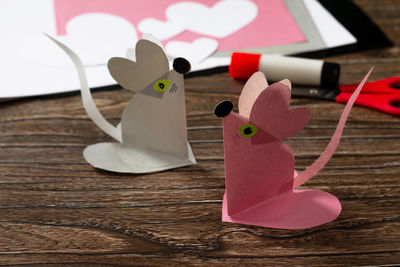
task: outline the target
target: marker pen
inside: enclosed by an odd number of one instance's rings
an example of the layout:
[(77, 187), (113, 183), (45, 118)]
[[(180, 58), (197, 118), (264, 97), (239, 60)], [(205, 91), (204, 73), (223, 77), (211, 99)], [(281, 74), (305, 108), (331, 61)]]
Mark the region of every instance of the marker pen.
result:
[(300, 58), (275, 55), (267, 55), (233, 52), (231, 59), (231, 63), (229, 67), (229, 72), (231, 77), (239, 79), (248, 79), (254, 72), (261, 71), (265, 74), (268, 80), (275, 81), (279, 81), (286, 78), (290, 80), (293, 84), (312, 85), (324, 87), (337, 87), (339, 81), (340, 69), (340, 65), (336, 63), (326, 62), (321, 60)]

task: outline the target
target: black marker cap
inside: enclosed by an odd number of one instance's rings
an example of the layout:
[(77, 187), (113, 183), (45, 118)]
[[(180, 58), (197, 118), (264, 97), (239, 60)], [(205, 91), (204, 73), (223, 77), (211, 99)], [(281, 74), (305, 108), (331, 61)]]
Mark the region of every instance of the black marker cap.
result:
[(321, 74), (321, 87), (324, 88), (334, 88), (338, 87), (339, 80), (340, 74), (340, 65), (337, 63), (328, 62), (324, 62), (322, 67)]

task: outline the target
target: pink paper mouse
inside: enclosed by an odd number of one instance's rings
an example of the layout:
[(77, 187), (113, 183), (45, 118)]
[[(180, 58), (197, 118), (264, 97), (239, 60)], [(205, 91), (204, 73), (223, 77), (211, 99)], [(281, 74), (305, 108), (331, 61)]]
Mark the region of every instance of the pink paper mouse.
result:
[(298, 175), (294, 168), (295, 164), (293, 152), (283, 139), (294, 136), (309, 123), (310, 113), (308, 109), (303, 107), (289, 109), (291, 94), (290, 90), (291, 86), (287, 79), (269, 86), (263, 73), (259, 72), (253, 74), (244, 87), (239, 99), (239, 114), (231, 111), (234, 105), (229, 101), (223, 101), (216, 106), (215, 113), (218, 117), (223, 117), (223, 131), (225, 162), (225, 178), (226, 190), (223, 202), (222, 221), (276, 228), (291, 229), (300, 229), (312, 227), (332, 221), (341, 213), (341, 204), (336, 197), (326, 192), (318, 190), (295, 190), (302, 184), (317, 174), (325, 165), (331, 157), (338, 146), (343, 129), (350, 110), (362, 87), (372, 70), (371, 69), (359, 86), (346, 106), (334, 135), (323, 154), (308, 168)]

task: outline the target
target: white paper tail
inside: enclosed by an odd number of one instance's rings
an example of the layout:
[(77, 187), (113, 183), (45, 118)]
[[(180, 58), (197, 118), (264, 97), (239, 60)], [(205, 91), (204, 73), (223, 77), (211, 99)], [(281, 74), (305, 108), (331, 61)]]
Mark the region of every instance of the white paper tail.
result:
[(106, 133), (118, 141), (122, 142), (121, 130), (117, 128), (107, 121), (102, 115), (97, 108), (92, 97), (90, 89), (88, 84), (84, 67), (80, 59), (72, 50), (62, 43), (47, 34), (44, 34), (48, 37), (53, 41), (68, 54), (71, 59), (76, 67), (80, 82), (81, 87), (81, 91), (82, 101), (85, 109), (88, 115), (97, 126)]
[(325, 150), (315, 162), (304, 171), (297, 176), (294, 180), (294, 184), (293, 188), (297, 188), (313, 177), (325, 166), (332, 156), (339, 144), (342, 133), (346, 122), (351, 109), (362, 89), (365, 83), (374, 68), (372, 67), (354, 92), (351, 97), (347, 103), (341, 116), (337, 127), (333, 136), (330, 141)]

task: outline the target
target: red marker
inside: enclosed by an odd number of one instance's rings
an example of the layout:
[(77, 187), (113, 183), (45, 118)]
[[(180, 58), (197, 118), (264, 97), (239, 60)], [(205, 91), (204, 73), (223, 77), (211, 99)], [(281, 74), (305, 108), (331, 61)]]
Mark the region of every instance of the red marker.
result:
[(239, 79), (248, 79), (254, 72), (261, 71), (265, 74), (268, 80), (275, 81), (279, 81), (286, 78), (290, 80), (293, 84), (312, 85), (324, 87), (337, 87), (338, 85), (340, 72), (340, 65), (336, 63), (326, 62), (321, 60), (290, 57), (274, 55), (267, 55), (243, 53), (236, 52), (232, 54), (229, 72), (231, 77)]

